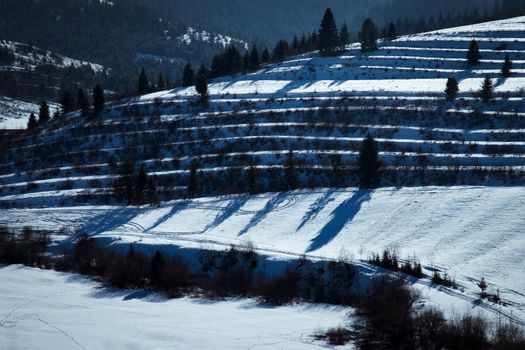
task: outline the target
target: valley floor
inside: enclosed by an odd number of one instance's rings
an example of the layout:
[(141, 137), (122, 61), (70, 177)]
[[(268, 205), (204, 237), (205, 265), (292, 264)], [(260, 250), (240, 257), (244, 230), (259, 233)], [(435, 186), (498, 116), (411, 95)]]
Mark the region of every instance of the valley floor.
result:
[(131, 291), (111, 289), (76, 275), (16, 266), (0, 267), (0, 349), (124, 349), (307, 349), (326, 348), (325, 344), (314, 340), (315, 331), (343, 325), (349, 322), (347, 315), (350, 309), (341, 307), (303, 304), (281, 307), (267, 307), (249, 299), (215, 301), (193, 298), (172, 299), (168, 300), (161, 296), (143, 291)]

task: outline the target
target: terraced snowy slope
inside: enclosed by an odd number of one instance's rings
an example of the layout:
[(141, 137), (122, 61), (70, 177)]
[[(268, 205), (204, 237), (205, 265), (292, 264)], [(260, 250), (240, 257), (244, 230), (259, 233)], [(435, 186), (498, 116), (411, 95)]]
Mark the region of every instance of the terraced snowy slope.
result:
[[(199, 104), (194, 88), (183, 88), (160, 92), (112, 104), (98, 119), (86, 121), (75, 113), (53, 123), (45, 132), (12, 140), (0, 160), (0, 201), (6, 205), (56, 203), (97, 198), (107, 202), (111, 199), (103, 192), (109, 187), (123, 161), (130, 159), (146, 165), (148, 173), (157, 175), (162, 200), (184, 196), (191, 161), (197, 161), (203, 180), (203, 194), (210, 195), (246, 192), (246, 167), (252, 165), (265, 180), (258, 183), (262, 192), (286, 189), (281, 172), (288, 151), (293, 151), (298, 168), (301, 187), (327, 187), (336, 185), (333, 178), (334, 155), (340, 155), (340, 187), (356, 185), (355, 164), (361, 140), (370, 132), (377, 139), (385, 173), (383, 186), (472, 184), (477, 185), (523, 184), (525, 176), (525, 52), (525, 16), (513, 19), (409, 36), (382, 42), (378, 51), (368, 54), (361, 54), (357, 45), (351, 45), (340, 57), (321, 57), (312, 52), (282, 63), (270, 65), (254, 73), (220, 79), (210, 84), (210, 103), (206, 106)], [(475, 94), (486, 74), (495, 80), (496, 99), (490, 103), (480, 102)], [(483, 57), (481, 65), (471, 68), (466, 65), (466, 52), (472, 38), (478, 39)], [(455, 76), (460, 82), (460, 98), (454, 102), (445, 102), (443, 90), (447, 76)], [(506, 53), (514, 62), (513, 77), (505, 79), (498, 74)]]

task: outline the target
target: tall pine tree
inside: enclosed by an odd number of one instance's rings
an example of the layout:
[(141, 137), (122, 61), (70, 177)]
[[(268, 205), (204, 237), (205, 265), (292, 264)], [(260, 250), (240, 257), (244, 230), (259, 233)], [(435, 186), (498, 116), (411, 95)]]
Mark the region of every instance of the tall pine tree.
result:
[(87, 117), (89, 114), (89, 102), (87, 97), (82, 87), (80, 87), (77, 94), (77, 108), (80, 109), (82, 118), (83, 117)]
[(193, 86), (195, 82), (194, 73), (191, 63), (188, 61), (185, 66), (184, 68), (182, 82), (183, 87), (186, 87)]
[(48, 103), (45, 101), (40, 102), (39, 115), (38, 123), (42, 124), (47, 123), (50, 119), (50, 112)]
[(284, 164), (284, 185), (287, 190), (292, 190), (298, 188), (299, 184), (299, 180), (293, 151), (290, 150), (287, 155)]
[(74, 110), (75, 106), (75, 101), (71, 93), (68, 88), (63, 88), (62, 90), (60, 102), (61, 103), (62, 113), (66, 114)]
[(372, 51), (377, 50), (378, 46), (377, 45), (378, 36), (379, 36), (377, 28), (371, 18), (367, 18), (363, 23), (360, 35), (361, 48), (362, 52), (368, 52)]
[(190, 198), (193, 198), (197, 196), (199, 192), (198, 171), (198, 164), (196, 160), (194, 159), (191, 163), (190, 167), (190, 171), (188, 183), (187, 188), (187, 193)]
[(207, 68), (203, 65), (202, 64), (197, 74), (195, 81), (195, 88), (198, 94), (200, 94), (201, 98), (201, 99), (205, 99), (208, 95)]
[(477, 42), (474, 38), (470, 44), (469, 49), (467, 55), (467, 61), (468, 65), (472, 66), (479, 65), (480, 63), (481, 56)]
[(445, 92), (446, 96), (446, 99), (449, 101), (455, 100), (457, 97), (459, 90), (459, 88), (458, 83), (456, 79), (452, 77), (449, 77), (447, 81)]
[(479, 94), (480, 94), (481, 99), (485, 102), (490, 102), (493, 98), (493, 88), (494, 88), (492, 80), (487, 75), (484, 80)]
[(139, 75), (138, 82), (138, 91), (140, 94), (144, 94), (148, 92), (150, 90), (150, 86), (148, 78), (146, 71), (144, 67), (142, 67), (141, 72)]
[(512, 74), (511, 70), (513, 65), (508, 54), (507, 54), (504, 62), (501, 69), (501, 74), (502, 76), (507, 78), (511, 76)]
[(95, 115), (97, 115), (101, 113), (104, 109), (105, 98), (104, 95), (104, 91), (101, 86), (98, 84), (94, 87), (93, 92), (93, 111)]
[(321, 26), (319, 32), (319, 49), (321, 54), (328, 54), (332, 53), (339, 47), (340, 43), (340, 38), (338, 32), (337, 26), (332, 12), (330, 8), (327, 8), (322, 19)]
[(397, 39), (397, 31), (394, 23), (392, 22), (391, 22), (388, 27), (387, 33), (387, 37), (389, 40), (393, 40)]
[(378, 186), (379, 180), (379, 167), (378, 150), (377, 143), (369, 133), (362, 143), (358, 160), (360, 180), (360, 188), (374, 188)]
[(251, 70), (255, 70), (259, 69), (260, 65), (260, 62), (259, 53), (256, 45), (253, 45), (250, 55), (250, 68)]
[(343, 46), (350, 44), (350, 33), (347, 25), (344, 23), (341, 27), (339, 35), (340, 37), (340, 45)]
[(29, 118), (27, 128), (28, 130), (32, 130), (36, 129), (37, 125), (37, 121), (35, 115), (32, 113), (31, 113)]

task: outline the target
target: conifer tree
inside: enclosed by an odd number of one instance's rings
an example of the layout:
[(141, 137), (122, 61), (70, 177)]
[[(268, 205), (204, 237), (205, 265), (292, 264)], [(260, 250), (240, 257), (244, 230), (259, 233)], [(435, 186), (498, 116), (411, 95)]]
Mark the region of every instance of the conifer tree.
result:
[(284, 167), (285, 168), (284, 179), (285, 188), (288, 190), (292, 190), (298, 188), (299, 184), (299, 181), (295, 162), (294, 155), (293, 151), (290, 150), (287, 155), (285, 160)]
[(198, 175), (197, 173), (198, 169), (198, 164), (196, 160), (193, 160), (190, 166), (190, 172), (187, 189), (187, 193), (190, 198), (194, 198), (198, 194), (199, 190)]
[(193, 86), (195, 82), (194, 76), (194, 72), (191, 64), (188, 60), (184, 68), (183, 75), (182, 83), (183, 87), (186, 87)]
[(267, 49), (266, 46), (261, 55), (261, 62), (264, 63), (269, 63), (270, 59), (270, 54), (268, 48)]
[(467, 55), (467, 59), (468, 65), (472, 66), (479, 65), (480, 63), (481, 56), (477, 42), (474, 38), (470, 44), (469, 49)]
[(243, 62), (242, 66), (245, 71), (248, 71), (250, 68), (250, 61), (251, 61), (250, 57), (250, 53), (247, 51), (246, 51), (243, 57)]
[(369, 133), (362, 143), (358, 160), (360, 180), (360, 188), (373, 188), (377, 187), (379, 180), (379, 167), (378, 150), (377, 143)]
[(62, 90), (60, 102), (62, 109), (62, 113), (65, 114), (69, 113), (69, 112), (73, 111), (73, 110), (75, 106), (75, 102), (73, 97), (69, 90), (70, 89), (65, 88)]
[(80, 87), (77, 94), (77, 108), (80, 109), (82, 118), (83, 117), (85, 117), (89, 115), (89, 102), (87, 97), (82, 87)]
[(328, 54), (334, 51), (338, 47), (340, 43), (340, 39), (334, 17), (330, 8), (327, 8), (324, 14), (319, 32), (319, 49), (321, 54)]
[(167, 85), (163, 74), (161, 73), (163, 72), (159, 72), (159, 74), (157, 80), (157, 89), (159, 90), (163, 90), (167, 88)]
[(260, 65), (260, 62), (259, 53), (256, 45), (253, 45), (250, 55), (250, 68), (251, 70), (255, 70), (259, 69)]
[(27, 128), (28, 130), (32, 130), (36, 129), (37, 125), (37, 121), (35, 115), (32, 113), (31, 113), (29, 118)]
[(452, 77), (449, 77), (447, 81), (445, 92), (446, 96), (446, 99), (449, 101), (455, 100), (457, 97), (459, 90), (459, 88), (458, 83), (456, 79)]
[(144, 164), (142, 164), (139, 171), (138, 175), (136, 176), (135, 187), (135, 202), (138, 206), (139, 205), (145, 204), (145, 193), (147, 189), (148, 181), (148, 175)]
[(502, 76), (507, 78), (511, 76), (512, 74), (511, 70), (513, 65), (508, 54), (507, 54), (504, 62), (501, 69), (501, 74)]
[(142, 67), (141, 72), (138, 79), (138, 91), (140, 94), (144, 94), (148, 92), (150, 90), (150, 86), (148, 78), (146, 71), (144, 67)]
[(40, 104), (39, 112), (39, 116), (38, 123), (42, 124), (47, 123), (50, 119), (50, 113), (49, 106), (46, 101), (42, 101)]
[(363, 23), (360, 35), (361, 48), (362, 52), (368, 52), (372, 51), (377, 50), (378, 46), (377, 47), (378, 31), (373, 21), (368, 17)]
[(332, 184), (334, 187), (338, 187), (341, 185), (343, 178), (342, 160), (340, 154), (334, 154), (331, 160), (332, 176)]
[(394, 23), (392, 22), (388, 25), (387, 37), (389, 40), (393, 40), (397, 39), (397, 31)]
[(282, 62), (288, 55), (289, 51), (289, 47), (288, 43), (284, 40), (279, 40), (274, 48), (273, 52), (272, 53), (272, 60), (275, 62)]
[(98, 84), (94, 87), (93, 94), (93, 109), (94, 115), (98, 115), (99, 114), (103, 111), (105, 106), (104, 105), (105, 102), (104, 91), (101, 86)]
[(341, 26), (339, 37), (340, 35), (340, 45), (345, 46), (349, 44), (350, 44), (350, 33), (347, 25), (345, 23)]
[(485, 102), (490, 102), (493, 98), (493, 83), (491, 79), (487, 76), (484, 80), (480, 91), (480, 95), (481, 99)]
[[(211, 78), (215, 78), (220, 76), (224, 74), (224, 59), (223, 55), (215, 55), (212, 60), (210, 71), (210, 76)], [(193, 70), (192, 73), (192, 78), (193, 76)], [(192, 82), (192, 84), (190, 86), (194, 84)]]
[(201, 66), (197, 74), (195, 81), (195, 88), (198, 94), (202, 97), (200, 98), (205, 99), (208, 94), (207, 72), (206, 66), (202, 65)]
[(254, 164), (253, 165), (253, 160), (250, 160), (250, 161), (246, 174), (246, 181), (248, 189), (248, 191), (252, 194), (254, 194), (258, 192), (257, 176), (257, 170)]

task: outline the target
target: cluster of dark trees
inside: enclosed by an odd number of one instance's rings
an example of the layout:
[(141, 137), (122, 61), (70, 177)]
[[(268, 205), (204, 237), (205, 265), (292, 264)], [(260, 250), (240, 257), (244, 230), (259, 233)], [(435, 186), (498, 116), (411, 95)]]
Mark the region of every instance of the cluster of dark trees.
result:
[[(480, 52), (479, 46), (474, 38), (470, 43), (466, 58), (468, 66), (476, 66), (480, 64), (482, 56)], [(493, 99), (494, 91), (494, 87), (492, 79), (490, 77), (486, 76), (478, 94), (481, 99), (485, 102), (489, 102)], [(445, 92), (447, 100), (452, 101), (457, 98), (459, 91), (459, 85), (457, 80), (453, 77), (449, 77), (447, 81)], [(506, 54), (501, 68), (500, 75), (505, 78), (512, 76), (512, 68), (513, 64), (508, 54)]]
[[(366, 189), (377, 188), (380, 184), (380, 174), (381, 163), (379, 159), (378, 147), (377, 143), (369, 133), (366, 138), (362, 142), (358, 159), (359, 187)], [(299, 173), (300, 164), (298, 164), (295, 158), (294, 152), (290, 150), (287, 154), (284, 160), (282, 174), (283, 190), (289, 191), (300, 188), (301, 184)], [(246, 191), (253, 194), (259, 192), (261, 188), (259, 183), (261, 180), (256, 166), (251, 159), (246, 165), (245, 175)], [(197, 196), (201, 193), (202, 187), (199, 182), (199, 163), (194, 159), (191, 164), (189, 171), (187, 190), (188, 197), (193, 198)], [(331, 174), (335, 186), (341, 182), (343, 174), (343, 166), (340, 155), (333, 155)]]
[(139, 94), (144, 94), (158, 90), (163, 90), (167, 88), (170, 83), (164, 78), (164, 74), (161, 72), (158, 74), (156, 82), (150, 80), (147, 73), (145, 68), (143, 66), (138, 79), (137, 86), (137, 90)]
[(119, 170), (119, 176), (112, 182), (112, 193), (115, 198), (120, 201), (126, 201), (128, 205), (158, 204), (156, 178), (153, 176), (148, 175), (144, 164), (141, 165), (137, 173), (135, 163), (129, 160), (122, 163)]
[[(97, 84), (93, 90), (92, 95), (93, 106), (91, 109), (88, 96), (82, 87), (79, 87), (76, 98), (73, 95), (68, 89), (64, 88), (61, 93), (61, 110), (57, 110), (54, 115), (54, 119), (79, 109), (82, 117), (95, 116), (99, 115), (105, 109), (105, 97), (103, 88)], [(46, 124), (51, 118), (51, 114), (49, 104), (45, 101), (41, 101), (38, 116), (38, 120), (32, 112), (29, 117), (27, 129), (30, 130), (35, 130), (38, 125)]]
[(48, 246), (51, 242), (51, 238), (47, 231), (36, 231), (29, 227), (24, 227), (20, 233), (17, 233), (4, 226), (0, 226), (0, 264), (23, 264), (29, 266), (40, 266), (48, 264), (48, 259), (45, 254)]

